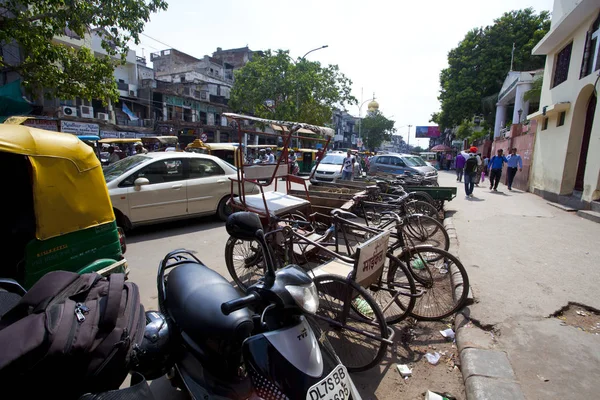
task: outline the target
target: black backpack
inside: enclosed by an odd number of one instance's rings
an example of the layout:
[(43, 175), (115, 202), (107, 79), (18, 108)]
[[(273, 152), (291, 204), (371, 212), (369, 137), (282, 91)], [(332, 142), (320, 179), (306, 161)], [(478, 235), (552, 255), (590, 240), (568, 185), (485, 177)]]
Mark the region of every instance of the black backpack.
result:
[(107, 279), (95, 273), (80, 274), (57, 270), (44, 275), (0, 321), (0, 385), (3, 391), (18, 393), (18, 398), (57, 397), (63, 399), (76, 398), (85, 393), (118, 389), (127, 375), (133, 347), (142, 342), (145, 325), (145, 313), (140, 301), (138, 288), (134, 283), (126, 282), (124, 274), (111, 274)]
[(465, 166), (465, 173), (470, 174), (474, 174), (477, 170), (478, 164), (476, 156), (469, 156), (466, 161)]

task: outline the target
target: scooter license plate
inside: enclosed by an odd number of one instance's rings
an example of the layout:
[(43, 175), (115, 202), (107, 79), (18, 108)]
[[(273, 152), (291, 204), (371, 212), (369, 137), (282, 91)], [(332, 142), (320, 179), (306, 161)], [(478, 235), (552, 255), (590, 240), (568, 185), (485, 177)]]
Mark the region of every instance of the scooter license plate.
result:
[(350, 393), (350, 385), (348, 372), (344, 366), (340, 364), (325, 378), (308, 389), (306, 400), (348, 400)]

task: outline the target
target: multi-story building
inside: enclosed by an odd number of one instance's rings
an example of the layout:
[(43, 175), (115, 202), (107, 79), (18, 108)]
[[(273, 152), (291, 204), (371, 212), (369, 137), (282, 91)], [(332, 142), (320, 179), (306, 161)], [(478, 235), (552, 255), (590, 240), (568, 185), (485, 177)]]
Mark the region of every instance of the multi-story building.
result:
[(353, 148), (357, 148), (358, 130), (358, 118), (352, 116), (345, 110), (334, 109), (332, 119), (333, 126), (336, 132), (333, 141), (333, 147), (336, 149)]
[(570, 204), (579, 208), (594, 208), (600, 212), (600, 113), (596, 107), (598, 85), (600, 73), (600, 5), (597, 0), (555, 0), (552, 15), (551, 29), (532, 51), (536, 55), (547, 55), (539, 111), (527, 116), (538, 121), (530, 183), (530, 190), (551, 200)]
[(233, 82), (233, 65), (212, 57), (205, 56), (201, 59), (189, 55), (174, 49), (169, 49), (151, 54), (157, 86), (154, 90), (154, 101), (162, 103), (162, 109), (157, 112), (160, 116), (159, 131), (163, 133), (176, 133), (196, 136), (201, 135), (205, 140), (213, 142), (227, 142), (231, 140), (232, 129), (221, 114), (229, 109), (227, 107)]

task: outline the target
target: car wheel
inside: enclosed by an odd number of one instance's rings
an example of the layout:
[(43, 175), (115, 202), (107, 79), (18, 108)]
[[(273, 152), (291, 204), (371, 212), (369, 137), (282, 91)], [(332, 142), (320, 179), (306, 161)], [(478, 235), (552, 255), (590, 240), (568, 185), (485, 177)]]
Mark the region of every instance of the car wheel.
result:
[(217, 210), (217, 216), (223, 221), (227, 221), (227, 219), (233, 212), (233, 208), (227, 204), (228, 201), (230, 197), (231, 196), (227, 196), (220, 200)]
[(114, 213), (116, 218), (117, 227), (122, 229), (124, 233), (125, 233), (129, 232), (132, 228), (131, 222), (130, 221), (122, 212), (117, 209), (114, 209)]

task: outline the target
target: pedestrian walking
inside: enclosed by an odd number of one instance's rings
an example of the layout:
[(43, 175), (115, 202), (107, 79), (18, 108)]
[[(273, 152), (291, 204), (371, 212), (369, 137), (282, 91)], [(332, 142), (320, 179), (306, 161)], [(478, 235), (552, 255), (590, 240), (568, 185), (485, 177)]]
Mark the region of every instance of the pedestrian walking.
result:
[(477, 152), (477, 148), (473, 146), (469, 149), (469, 153), (465, 157), (466, 159), (464, 169), (464, 179), (466, 198), (472, 198), (473, 194), (475, 179), (477, 172), (478, 166), (482, 164), (480, 157), (476, 154)]
[(459, 153), (456, 158), (455, 161), (457, 180), (457, 182), (462, 182), (464, 168), (466, 160), (462, 153)]
[(453, 158), (451, 153), (449, 151), (446, 156), (446, 170), (448, 170), (449, 172), (452, 162)]
[(350, 150), (347, 151), (347, 155), (343, 160), (342, 165), (340, 169), (341, 175), (342, 173), (341, 180), (351, 180), (352, 176), (353, 169), (354, 163), (354, 158)]
[(521, 156), (516, 153), (518, 149), (512, 148), (507, 158), (506, 156), (507, 162), (508, 189), (512, 191), (512, 186), (517, 170), (522, 171), (523, 164)]
[(499, 149), (496, 155), (491, 158), (489, 162), (488, 167), (490, 171), (490, 190), (497, 191), (498, 184), (499, 184), (502, 173), (502, 168), (504, 163), (507, 162), (507, 158), (503, 154), (503, 150)]
[[(483, 168), (483, 162), (482, 162), (478, 165), (477, 169), (477, 173), (475, 179), (475, 186), (477, 186), (478, 187), (482, 177)], [(481, 153), (479, 153), (477, 154), (480, 160), (481, 160)]]
[(485, 175), (489, 175), (488, 165), (489, 163), (489, 159), (487, 155), (483, 158), (482, 162), (483, 160), (484, 173)]

